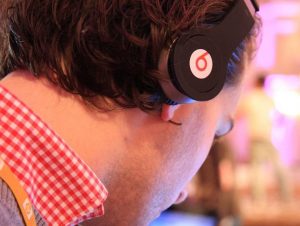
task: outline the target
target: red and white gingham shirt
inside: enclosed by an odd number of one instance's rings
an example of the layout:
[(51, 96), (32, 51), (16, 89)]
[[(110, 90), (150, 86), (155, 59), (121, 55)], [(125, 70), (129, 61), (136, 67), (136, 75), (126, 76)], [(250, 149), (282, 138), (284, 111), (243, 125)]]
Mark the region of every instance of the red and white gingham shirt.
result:
[(100, 216), (104, 214), (103, 204), (107, 196), (107, 190), (91, 169), (71, 150), (58, 135), (47, 126), (44, 122), (19, 100), (5, 88), (0, 86), (0, 156), (6, 163), (17, 177), (31, 200), (34, 206), (49, 225), (73, 225), (94, 217)]

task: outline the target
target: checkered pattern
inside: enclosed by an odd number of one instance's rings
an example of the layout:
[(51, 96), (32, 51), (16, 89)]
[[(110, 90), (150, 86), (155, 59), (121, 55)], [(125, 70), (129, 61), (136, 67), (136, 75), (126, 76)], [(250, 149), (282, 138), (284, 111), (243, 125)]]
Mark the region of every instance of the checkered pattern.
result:
[(20, 101), (4, 88), (0, 86), (0, 155), (19, 179), (23, 187), (28, 194), (34, 206), (49, 225), (73, 225), (94, 217), (100, 216), (104, 214), (103, 203), (107, 196), (107, 191), (101, 182), (91, 170), (46, 124)]

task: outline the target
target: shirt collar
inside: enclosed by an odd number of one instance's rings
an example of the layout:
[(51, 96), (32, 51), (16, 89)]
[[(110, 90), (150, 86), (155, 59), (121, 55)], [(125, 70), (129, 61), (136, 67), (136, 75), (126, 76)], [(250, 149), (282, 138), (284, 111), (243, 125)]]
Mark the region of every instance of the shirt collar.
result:
[(100, 216), (104, 214), (104, 209), (103, 204), (107, 197), (108, 193), (105, 187), (90, 168), (85, 164), (73, 150), (31, 110), (6, 89), (0, 86), (0, 131), (4, 131), (0, 137), (0, 155), (18, 178), (21, 184), (27, 193), (33, 204), (47, 223), (50, 225), (71, 225), (76, 224), (91, 218)]

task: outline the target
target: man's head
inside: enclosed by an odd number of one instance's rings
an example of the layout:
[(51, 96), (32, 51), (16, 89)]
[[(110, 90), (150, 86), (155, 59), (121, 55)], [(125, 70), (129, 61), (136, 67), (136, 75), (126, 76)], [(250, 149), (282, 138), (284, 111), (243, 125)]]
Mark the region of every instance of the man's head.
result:
[[(171, 106), (165, 103), (165, 96), (159, 82), (168, 77), (167, 60), (171, 44), (182, 34), (194, 27), (211, 28), (220, 23), (233, 6), (235, 0), (159, 0), (155, 1), (129, 0), (50, 0), (7, 0), (1, 14), (4, 19), (2, 26), (0, 60), (2, 76), (15, 69), (27, 69), (37, 76), (46, 77), (55, 84), (69, 92), (80, 95), (82, 99), (100, 109), (109, 110), (121, 107), (122, 111), (111, 111), (106, 114), (117, 115), (112, 122), (105, 122), (115, 140), (108, 145), (103, 138), (103, 144), (98, 153), (94, 153), (94, 159), (105, 157), (100, 151), (108, 149), (106, 155), (113, 155), (119, 160), (112, 165), (110, 171), (103, 179), (110, 193), (105, 205), (106, 215), (99, 220), (99, 225), (145, 225), (155, 218), (160, 212), (175, 202), (180, 200), (179, 195), (187, 183), (200, 167), (205, 159), (215, 136), (221, 136), (228, 132), (232, 126), (232, 113), (239, 95), (241, 75), (247, 51), (251, 54), (251, 49), (255, 36), (254, 29), (237, 47), (231, 57), (228, 67), (225, 86), (218, 96), (209, 101)], [(95, 164), (94, 171), (101, 171), (101, 166)], [(167, 122), (170, 120), (182, 124), (178, 126)], [(99, 137), (106, 137), (99, 131)], [(147, 114), (152, 111), (156, 114)]]
[[(58, 1), (25, 0), (27, 1), (6, 0), (1, 13), (4, 17), (1, 29), (7, 31), (1, 34), (1, 43), (4, 43), (1, 52), (1, 66), (0, 71), (2, 76), (13, 70), (21, 68), (28, 69), (36, 75), (46, 74), (50, 80), (58, 84), (69, 92), (77, 93), (89, 102), (101, 108), (107, 107), (100, 103), (97, 97), (102, 96), (110, 98), (118, 105), (122, 107), (138, 107), (144, 110), (159, 110), (164, 99), (159, 82), (163, 77), (158, 69), (160, 56), (163, 49), (169, 49), (172, 43), (183, 33), (196, 26), (202, 28), (213, 27), (220, 23), (235, 1), (231, 0), (189, 1), (184, 0), (176, 1)], [(239, 78), (238, 74), (243, 63), (246, 46), (252, 37), (252, 33), (247, 36), (246, 41), (240, 44), (232, 55), (228, 69), (227, 84), (235, 83)]]

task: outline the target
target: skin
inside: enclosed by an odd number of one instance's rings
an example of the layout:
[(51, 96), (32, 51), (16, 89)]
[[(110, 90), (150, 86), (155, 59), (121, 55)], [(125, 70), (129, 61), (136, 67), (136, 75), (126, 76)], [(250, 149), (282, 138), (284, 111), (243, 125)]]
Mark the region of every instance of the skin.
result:
[[(186, 196), (184, 189), (188, 183), (203, 163), (208, 153), (216, 134), (221, 135), (227, 133), (230, 128), (230, 121), (240, 93), (240, 84), (230, 88), (224, 88), (218, 96), (210, 101), (191, 104), (179, 105), (175, 107), (164, 105), (160, 114), (148, 114), (138, 109), (122, 109), (104, 113), (96, 111), (83, 103), (81, 99), (63, 91), (59, 88), (52, 85), (44, 79), (36, 79), (27, 72), (17, 71), (2, 80), (1, 84), (6, 87), (23, 101), (55, 131), (59, 134), (94, 171), (108, 189), (109, 195), (105, 205), (105, 215), (100, 218), (96, 218), (86, 222), (82, 225), (141, 226), (146, 226), (157, 217), (164, 210), (174, 203), (180, 203)], [(177, 126), (167, 121), (171, 119), (183, 125)], [(165, 73), (165, 64), (161, 63), (160, 69)], [(163, 60), (167, 56), (163, 55)]]

